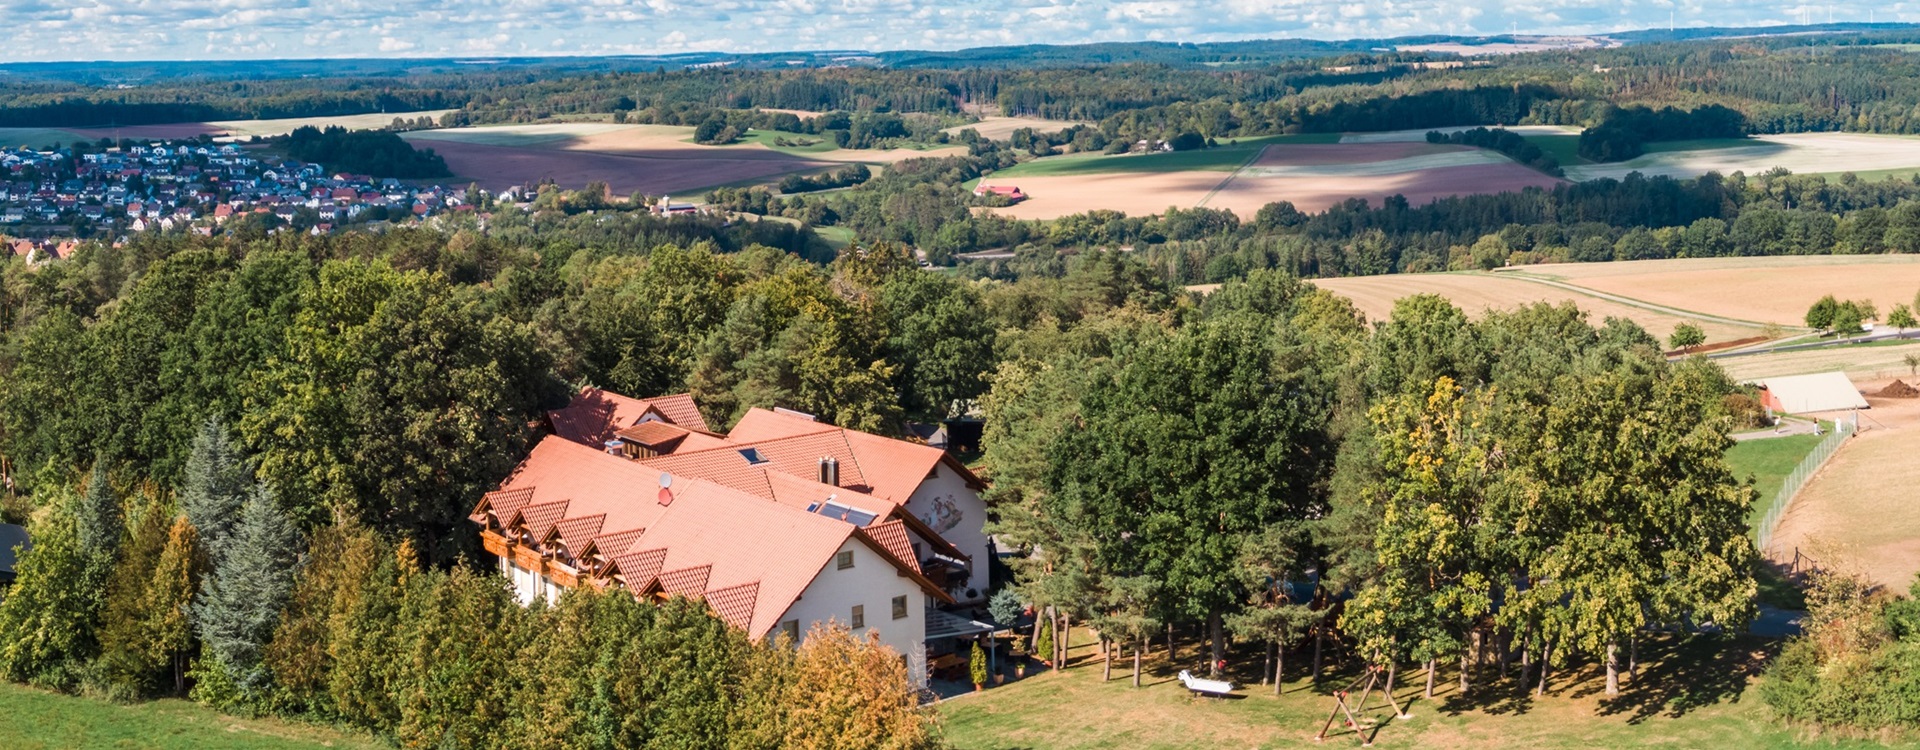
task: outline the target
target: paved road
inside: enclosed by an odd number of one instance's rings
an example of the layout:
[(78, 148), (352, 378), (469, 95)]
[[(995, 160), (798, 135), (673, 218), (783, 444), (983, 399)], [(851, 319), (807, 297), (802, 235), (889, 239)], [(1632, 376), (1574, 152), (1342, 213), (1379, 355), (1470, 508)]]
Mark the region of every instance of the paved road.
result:
[(1833, 347), (1840, 347), (1875, 341), (1902, 339), (1913, 339), (1920, 342), (1920, 330), (1900, 332), (1900, 331), (1887, 330), (1867, 333), (1849, 339), (1819, 341), (1797, 344), (1791, 344), (1762, 348), (1749, 348), (1725, 352), (1707, 354), (1708, 359), (1722, 359), (1748, 355), (1808, 350)]

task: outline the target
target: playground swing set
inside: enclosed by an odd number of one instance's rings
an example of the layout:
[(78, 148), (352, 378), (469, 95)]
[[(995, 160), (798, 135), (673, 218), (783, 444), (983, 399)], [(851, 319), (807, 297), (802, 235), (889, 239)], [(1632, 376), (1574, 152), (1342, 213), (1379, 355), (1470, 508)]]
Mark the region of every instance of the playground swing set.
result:
[[(1366, 710), (1366, 704), (1380, 683), (1382, 667), (1375, 665), (1369, 667), (1344, 690), (1336, 690), (1333, 694), (1335, 705), (1322, 728), (1314, 738), (1316, 742), (1324, 741), (1335, 720), (1345, 715), (1344, 725), (1353, 730), (1362, 747), (1371, 747), (1380, 724), (1377, 719), (1362, 717)], [(1412, 715), (1404, 711), (1388, 690), (1383, 687), (1379, 691), (1400, 721), (1410, 719)], [(1350, 704), (1347, 699), (1359, 688), (1359, 697)]]

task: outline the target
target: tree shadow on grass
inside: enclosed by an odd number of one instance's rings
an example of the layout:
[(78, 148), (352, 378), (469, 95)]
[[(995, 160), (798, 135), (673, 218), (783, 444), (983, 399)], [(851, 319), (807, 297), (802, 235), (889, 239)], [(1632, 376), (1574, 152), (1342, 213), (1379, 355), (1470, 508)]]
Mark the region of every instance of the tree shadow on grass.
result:
[[(1726, 702), (1738, 702), (1747, 687), (1781, 645), (1779, 641), (1741, 636), (1713, 635), (1693, 635), (1653, 641), (1661, 654), (1643, 666), (1637, 679), (1624, 685), (1619, 696), (1601, 701), (1601, 715), (1627, 714), (1629, 723), (1637, 724), (1658, 716), (1677, 718), (1698, 709)], [(1597, 685), (1582, 685), (1583, 696), (1604, 690), (1604, 672)]]

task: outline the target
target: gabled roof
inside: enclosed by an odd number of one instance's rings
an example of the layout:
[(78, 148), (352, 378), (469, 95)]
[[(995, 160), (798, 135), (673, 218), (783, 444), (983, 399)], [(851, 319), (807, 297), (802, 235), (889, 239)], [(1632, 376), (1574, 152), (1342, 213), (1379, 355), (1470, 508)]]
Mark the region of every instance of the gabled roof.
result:
[(566, 407), (548, 412), (549, 423), (556, 435), (582, 445), (599, 448), (619, 430), (633, 426), (650, 413), (667, 422), (693, 431), (709, 432), (707, 424), (688, 393), (649, 399), (637, 399), (594, 388), (585, 388)]
[(899, 519), (868, 525), (864, 531), (871, 539), (886, 549), (896, 558), (905, 562), (917, 573), (923, 572), (914, 551), (904, 522)]
[(944, 450), (816, 422), (803, 415), (755, 408), (750, 410), (727, 436), (730, 443), (757, 448), (783, 470), (806, 476), (821, 455), (831, 455), (840, 461), (840, 486), (862, 489), (870, 495), (904, 504), (915, 490), (942, 463), (977, 489), (985, 485)]
[(748, 583), (748, 584), (709, 591), (704, 594), (704, 599), (718, 617), (732, 625), (745, 629), (749, 628), (757, 601), (759, 582)]

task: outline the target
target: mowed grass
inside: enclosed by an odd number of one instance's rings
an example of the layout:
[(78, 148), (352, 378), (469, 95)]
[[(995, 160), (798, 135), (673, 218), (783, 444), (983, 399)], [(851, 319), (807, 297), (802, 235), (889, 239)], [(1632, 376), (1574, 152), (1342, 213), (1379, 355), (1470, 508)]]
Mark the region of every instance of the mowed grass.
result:
[[(1604, 673), (1590, 664), (1554, 673), (1546, 697), (1536, 699), (1510, 681), (1494, 681), (1497, 667), (1488, 667), (1476, 696), (1461, 697), (1456, 670), (1442, 666), (1433, 701), (1420, 698), (1425, 675), (1412, 667), (1401, 674), (1394, 694), (1413, 717), (1398, 721), (1376, 693), (1362, 717), (1379, 722), (1376, 748), (1606, 748), (1639, 747), (1767, 749), (1805, 747), (1801, 733), (1775, 724), (1753, 689), (1776, 642), (1747, 638), (1697, 637), (1645, 641), (1638, 681), (1628, 683), (1619, 699), (1603, 698)], [(1115, 659), (1113, 680), (1103, 682), (1100, 661), (1085, 633), (1078, 633), (1073, 666), (1064, 672), (1043, 674), (944, 702), (939, 706), (945, 737), (960, 750), (1060, 750), (1086, 748), (1292, 748), (1360, 746), (1354, 733), (1337, 721), (1322, 744), (1313, 740), (1335, 704), (1328, 693), (1348, 686), (1351, 670), (1331, 675), (1316, 686), (1305, 678), (1311, 650), (1291, 654), (1285, 694), (1277, 697), (1256, 676), (1262, 660), (1257, 647), (1242, 649), (1230, 658), (1229, 676), (1240, 688), (1231, 700), (1191, 698), (1174, 675), (1188, 664), (1170, 665), (1158, 649), (1139, 688), (1131, 687), (1127, 661)], [(1876, 742), (1820, 741), (1817, 746), (1835, 748), (1883, 747)], [(1194, 643), (1182, 644), (1182, 661), (1197, 661)]]
[(1231, 172), (1239, 169), (1268, 145), (1281, 143), (1302, 144), (1330, 144), (1339, 142), (1339, 135), (1315, 133), (1238, 139), (1223, 142), (1215, 147), (1189, 151), (1142, 154), (1107, 155), (1098, 153), (1074, 154), (1036, 159), (994, 173), (993, 177), (1050, 176), (1119, 173), (1155, 173), (1197, 171)]
[(1756, 494), (1754, 507), (1750, 510), (1748, 519), (1749, 525), (1757, 523), (1790, 474), (1821, 440), (1821, 436), (1803, 434), (1769, 438), (1755, 439), (1739, 442), (1729, 449), (1725, 458), (1736, 479), (1753, 481)]
[(1590, 163), (1578, 154), (1578, 135), (1558, 135), (1530, 134), (1523, 136), (1526, 140), (1555, 158), (1557, 162), (1564, 166)]
[[(830, 133), (826, 135), (798, 134), (769, 130), (752, 130), (738, 140), (738, 144), (757, 144), (773, 150), (795, 154), (814, 154), (840, 150)], [(790, 145), (776, 145), (775, 140), (785, 140)], [(810, 145), (791, 145), (795, 143), (802, 143), (812, 141)]]
[(180, 700), (163, 700), (129, 705), (56, 694), (0, 682), (0, 748), (11, 750), (58, 750), (96, 748), (136, 750), (305, 750), (311, 748), (384, 748), (389, 746), (371, 737), (340, 732), (328, 728), (274, 719), (246, 719), (226, 716), (198, 704)]

